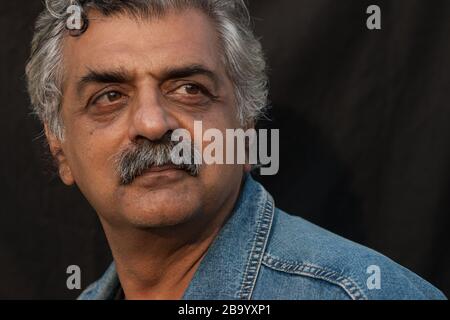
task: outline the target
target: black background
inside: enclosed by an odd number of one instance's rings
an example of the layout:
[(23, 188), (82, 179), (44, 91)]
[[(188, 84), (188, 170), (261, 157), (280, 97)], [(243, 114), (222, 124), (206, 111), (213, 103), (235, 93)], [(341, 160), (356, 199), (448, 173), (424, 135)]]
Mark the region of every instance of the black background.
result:
[[(449, 224), (450, 194), (450, 0), (404, 0), (382, 1), (342, 0), (254, 0), (249, 2), (257, 34), (261, 37), (270, 66), (272, 121), (263, 121), (260, 126), (281, 129), (281, 170), (277, 176), (258, 178), (274, 196), (277, 206), (288, 212), (297, 214), (334, 232), (380, 251), (430, 281), (449, 296), (450, 292)], [(112, 259), (96, 214), (76, 188), (67, 188), (51, 172), (41, 137), (41, 125), (30, 113), (24, 78), (24, 67), (28, 54), (34, 20), (43, 7), (40, 1), (20, 0), (0, 2), (0, 131), (1, 135), (0, 180), (1, 213), (0, 232), (0, 298), (74, 298), (81, 292), (66, 289), (66, 267), (73, 264), (81, 266), (83, 288), (100, 276)], [(373, 3), (382, 8), (382, 30), (371, 31), (366, 28), (366, 8)]]

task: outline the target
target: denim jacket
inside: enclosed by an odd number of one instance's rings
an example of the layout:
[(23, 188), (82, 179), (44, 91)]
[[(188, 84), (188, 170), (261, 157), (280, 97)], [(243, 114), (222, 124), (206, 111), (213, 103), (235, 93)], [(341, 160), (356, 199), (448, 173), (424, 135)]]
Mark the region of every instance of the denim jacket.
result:
[[(298, 217), (290, 215), (276, 208), (272, 196), (248, 174), (242, 191), (231, 216), (209, 248), (183, 296), (183, 300), (266, 300), (271, 299), (300, 300), (331, 300), (404, 299), (446, 299), (441, 292), (423, 279), (379, 253), (338, 236)], [(87, 288), (77, 299), (114, 299), (120, 286), (113, 262), (102, 277)]]

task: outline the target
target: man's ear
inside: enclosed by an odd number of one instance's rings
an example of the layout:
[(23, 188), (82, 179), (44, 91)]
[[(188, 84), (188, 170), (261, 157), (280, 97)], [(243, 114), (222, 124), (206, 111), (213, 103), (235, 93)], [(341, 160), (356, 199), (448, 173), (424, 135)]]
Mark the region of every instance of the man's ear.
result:
[(74, 184), (74, 179), (68, 162), (63, 150), (61, 141), (57, 138), (53, 132), (49, 129), (47, 124), (44, 124), (44, 129), (46, 138), (49, 145), (50, 150), (51, 154), (55, 161), (58, 168), (59, 175), (64, 184), (70, 186)]

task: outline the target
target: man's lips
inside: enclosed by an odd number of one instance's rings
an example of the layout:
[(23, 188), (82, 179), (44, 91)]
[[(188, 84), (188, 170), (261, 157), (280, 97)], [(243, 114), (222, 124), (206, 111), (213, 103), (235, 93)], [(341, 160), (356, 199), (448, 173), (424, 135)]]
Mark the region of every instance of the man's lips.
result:
[(143, 174), (157, 172), (161, 172), (171, 170), (182, 170), (179, 166), (173, 165), (166, 165), (162, 166), (154, 166), (144, 171)]
[(149, 168), (144, 171), (138, 176), (135, 179), (140, 186), (151, 187), (161, 186), (170, 182), (174, 182), (184, 177), (184, 170), (178, 166), (171, 164), (172, 165), (157, 166), (153, 166)]

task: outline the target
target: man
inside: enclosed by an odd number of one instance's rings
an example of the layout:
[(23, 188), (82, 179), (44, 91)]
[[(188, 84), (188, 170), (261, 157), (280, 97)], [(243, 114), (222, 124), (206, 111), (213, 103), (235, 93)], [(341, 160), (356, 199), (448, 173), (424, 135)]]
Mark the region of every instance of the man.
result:
[[(443, 299), (442, 293), (414, 274), (375, 252), (332, 234), (299, 218), (287, 214), (277, 209), (271, 196), (250, 176), (251, 164), (175, 164), (170, 155), (174, 147), (173, 133), (182, 128), (193, 135), (195, 123), (201, 121), (203, 128), (224, 132), (228, 129), (250, 129), (263, 113), (267, 96), (265, 64), (260, 44), (250, 29), (247, 8), (242, 0), (177, 0), (81, 1), (49, 0), (37, 23), (27, 70), (28, 87), (34, 108), (43, 123), (51, 151), (57, 163), (61, 180), (68, 185), (77, 185), (98, 214), (115, 260), (102, 277), (83, 292), (79, 299)], [(208, 145), (203, 141), (191, 141), (193, 148)], [(81, 20), (77, 21), (77, 7)]]

